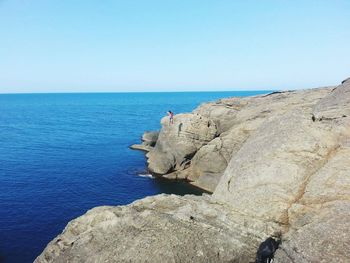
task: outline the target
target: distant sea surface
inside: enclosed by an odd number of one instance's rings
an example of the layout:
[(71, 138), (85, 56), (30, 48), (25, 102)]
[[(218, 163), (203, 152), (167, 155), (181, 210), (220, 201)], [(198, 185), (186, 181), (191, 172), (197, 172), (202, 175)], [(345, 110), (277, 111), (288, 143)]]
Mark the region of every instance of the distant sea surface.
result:
[(167, 181), (141, 176), (146, 174), (145, 156), (142, 152), (130, 150), (129, 145), (140, 142), (140, 137), (145, 130), (159, 130), (160, 120), (169, 109), (177, 113), (191, 111), (201, 103), (231, 96), (246, 96), (267, 93), (266, 91), (237, 92), (197, 92), (175, 93), (93, 93), (71, 94), (0, 94), (0, 263), (23, 263), (32, 262), (42, 251), (50, 240), (61, 233), (67, 223), (95, 206), (108, 205), (123, 205), (146, 196), (162, 193), (184, 194), (189, 193), (200, 194), (200, 191), (184, 183)]

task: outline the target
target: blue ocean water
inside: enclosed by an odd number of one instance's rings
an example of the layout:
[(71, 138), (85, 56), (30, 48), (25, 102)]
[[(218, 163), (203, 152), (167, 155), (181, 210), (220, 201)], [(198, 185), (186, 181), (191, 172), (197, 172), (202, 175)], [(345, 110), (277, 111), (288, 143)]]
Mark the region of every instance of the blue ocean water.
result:
[(200, 193), (200, 191), (184, 183), (161, 180), (138, 176), (146, 171), (145, 158), (142, 152), (130, 150), (129, 146), (140, 141), (140, 137), (145, 130), (156, 130), (160, 128), (159, 120), (169, 110), (179, 113), (191, 111), (201, 103), (231, 96), (245, 96), (266, 93), (266, 91), (252, 91), (248, 92), (200, 92), (178, 93), (96, 93), (74, 94), (0, 94), (0, 262), (13, 263), (23, 263), (32, 262), (41, 252), (49, 241), (62, 231), (67, 223), (95, 206), (127, 204), (137, 199), (160, 193)]

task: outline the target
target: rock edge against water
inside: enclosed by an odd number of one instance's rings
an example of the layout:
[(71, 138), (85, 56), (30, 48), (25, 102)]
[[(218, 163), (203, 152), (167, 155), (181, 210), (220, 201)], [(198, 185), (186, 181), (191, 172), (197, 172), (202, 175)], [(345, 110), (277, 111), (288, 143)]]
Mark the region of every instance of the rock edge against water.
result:
[(156, 144), (157, 140), (158, 140), (159, 132), (157, 131), (148, 131), (143, 134), (141, 139), (143, 143), (139, 144), (135, 144), (130, 146), (131, 149), (144, 151), (147, 152), (151, 151)]
[(311, 90), (284, 92), (246, 98), (230, 98), (204, 104), (191, 113), (175, 115), (174, 125), (169, 125), (167, 117), (161, 120), (162, 127), (154, 145), (154, 135), (147, 146), (148, 167), (156, 174), (172, 178), (184, 178), (203, 188), (212, 190), (214, 195), (190, 196), (160, 195), (139, 200), (127, 206), (95, 208), (69, 223), (63, 233), (50, 242), (42, 254), (36, 259), (36, 263), (59, 262), (240, 262), (245, 263), (254, 261), (256, 249), (264, 239), (276, 233), (282, 233), (282, 245), (275, 255), (275, 262), (348, 262), (350, 253), (350, 79), (338, 86)]

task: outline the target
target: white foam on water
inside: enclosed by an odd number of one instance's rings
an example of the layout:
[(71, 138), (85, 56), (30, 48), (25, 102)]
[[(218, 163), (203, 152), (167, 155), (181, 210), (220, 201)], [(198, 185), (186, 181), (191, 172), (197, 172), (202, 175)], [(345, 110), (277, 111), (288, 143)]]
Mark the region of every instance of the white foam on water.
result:
[(143, 177), (151, 178), (154, 179), (154, 177), (150, 174), (138, 174), (138, 176)]

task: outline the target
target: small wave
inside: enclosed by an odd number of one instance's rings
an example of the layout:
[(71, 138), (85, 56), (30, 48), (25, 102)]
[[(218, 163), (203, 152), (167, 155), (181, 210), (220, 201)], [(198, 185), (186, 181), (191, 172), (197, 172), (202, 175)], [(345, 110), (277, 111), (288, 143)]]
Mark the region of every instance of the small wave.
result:
[(151, 178), (154, 179), (154, 177), (150, 174), (139, 173), (138, 176), (143, 177)]

